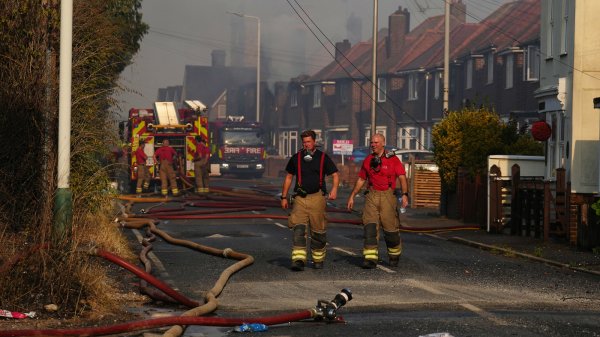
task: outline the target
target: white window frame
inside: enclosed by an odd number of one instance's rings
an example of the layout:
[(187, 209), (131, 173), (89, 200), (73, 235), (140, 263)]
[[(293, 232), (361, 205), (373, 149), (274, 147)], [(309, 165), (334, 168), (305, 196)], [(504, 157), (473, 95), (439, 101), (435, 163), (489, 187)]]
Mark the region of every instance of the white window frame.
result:
[(279, 154), (285, 157), (290, 157), (297, 152), (298, 148), (298, 131), (282, 131), (279, 136)]
[(398, 140), (398, 145), (400, 149), (407, 150), (415, 150), (419, 148), (419, 130), (415, 127), (407, 126), (405, 127), (401, 127), (398, 132), (399, 133)]
[(317, 108), (321, 107), (322, 88), (323, 87), (319, 84), (313, 86), (313, 108)]
[(418, 74), (416, 73), (410, 73), (408, 77), (408, 100), (417, 100), (418, 98)]
[[(387, 133), (387, 126), (376, 126), (376, 131), (375, 129), (376, 134), (381, 134), (386, 138), (386, 144), (388, 140)], [(370, 144), (370, 125), (369, 125), (365, 127), (365, 146), (369, 146)]]
[(439, 99), (440, 95), (440, 83), (443, 76), (443, 72), (439, 71), (434, 74), (434, 99)]
[(569, 39), (568, 30), (568, 18), (569, 14), (568, 7), (568, 1), (566, 0), (562, 0), (562, 11), (561, 30), (560, 53), (562, 56), (567, 55), (568, 51), (568, 43)]
[(547, 9), (546, 28), (547, 26), (546, 35), (546, 49), (545, 51), (546, 59), (550, 59), (553, 58), (553, 39), (554, 21), (553, 14), (554, 16), (553, 9), (553, 1), (547, 1)]
[(523, 68), (523, 81), (538, 81), (540, 76), (540, 56), (539, 49), (536, 45), (531, 45), (526, 48), (524, 57), (525, 59), (525, 65)]
[(226, 105), (224, 104), (218, 104), (217, 107), (217, 118), (220, 119), (225, 119), (227, 116)]
[(378, 77), (380, 78), (377, 78), (377, 102), (385, 102), (387, 98), (386, 96), (387, 92), (387, 79), (382, 77)]
[(495, 59), (494, 54), (495, 53), (491, 52), (487, 55), (487, 84), (492, 84), (494, 80), (494, 61)]
[(471, 58), (469, 58), (466, 63), (466, 72), (465, 89), (470, 89), (472, 88), (473, 78), (473, 59)]
[(507, 53), (505, 57), (506, 62), (505, 63), (505, 89), (508, 89), (513, 88), (514, 82), (514, 54), (512, 53)]
[(297, 107), (298, 105), (298, 91), (297, 89), (293, 89), (290, 94), (290, 107)]

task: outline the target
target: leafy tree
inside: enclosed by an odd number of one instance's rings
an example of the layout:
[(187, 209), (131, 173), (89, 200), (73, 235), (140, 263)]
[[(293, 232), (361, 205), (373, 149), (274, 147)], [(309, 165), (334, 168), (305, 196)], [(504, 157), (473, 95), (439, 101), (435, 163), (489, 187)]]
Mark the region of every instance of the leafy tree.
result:
[(448, 190), (455, 190), (457, 173), (459, 167), (465, 168), (470, 175), (474, 176), (484, 173), (487, 168), (487, 156), (495, 154), (507, 154), (538, 155), (542, 153), (542, 146), (533, 140), (530, 135), (520, 133), (514, 120), (506, 124), (501, 121), (497, 113), (487, 108), (475, 109), (466, 108), (460, 111), (450, 112), (448, 116), (433, 128), (432, 133), (434, 155), (444, 187)]

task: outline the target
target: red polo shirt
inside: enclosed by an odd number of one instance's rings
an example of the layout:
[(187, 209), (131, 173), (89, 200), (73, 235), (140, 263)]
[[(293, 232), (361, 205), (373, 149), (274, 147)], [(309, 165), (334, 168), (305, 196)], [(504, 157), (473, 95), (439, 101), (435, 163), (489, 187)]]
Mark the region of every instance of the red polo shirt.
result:
[(165, 160), (170, 163), (174, 162), (173, 161), (173, 159), (177, 154), (176, 152), (172, 147), (168, 146), (163, 146), (156, 150), (155, 155), (155, 156), (159, 158), (159, 160)]
[(364, 180), (369, 180), (369, 186), (376, 190), (383, 191), (390, 188), (395, 189), (396, 187), (396, 178), (401, 175), (406, 175), (404, 166), (399, 159), (395, 156), (388, 158), (384, 156), (381, 157), (382, 162), (379, 171), (377, 172), (369, 166), (373, 155), (369, 155), (364, 160), (359, 173), (359, 177)]
[(145, 165), (146, 163), (147, 157), (142, 146), (140, 146), (135, 152), (136, 161), (138, 165)]

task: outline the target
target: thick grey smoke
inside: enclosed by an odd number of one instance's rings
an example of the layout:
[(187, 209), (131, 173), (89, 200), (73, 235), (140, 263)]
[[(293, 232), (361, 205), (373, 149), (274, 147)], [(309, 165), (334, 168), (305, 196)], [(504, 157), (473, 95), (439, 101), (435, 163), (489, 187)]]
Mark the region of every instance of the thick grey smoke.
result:
[[(261, 41), (264, 64), (270, 71), (269, 81), (286, 80), (303, 73), (312, 74), (332, 60), (330, 55), (293, 11), (287, 0), (143, 0), (143, 17), (150, 27), (150, 33), (143, 39), (141, 49), (134, 62), (122, 75), (122, 84), (134, 92), (119, 96), (124, 112), (131, 107), (150, 107), (156, 96), (158, 88), (182, 84), (185, 64), (198, 65), (211, 65), (211, 51), (218, 49), (227, 51), (226, 63), (230, 65), (235, 47), (232, 40), (232, 27), (243, 27), (250, 43), (255, 43), (256, 20), (235, 16), (226, 12), (236, 12), (258, 17), (261, 21)], [(321, 29), (333, 43), (348, 38), (353, 44), (361, 40), (369, 40), (372, 34), (373, 2), (366, 0), (288, 0), (304, 16), (296, 1), (318, 26), (318, 30), (304, 17), (331, 53), (334, 47), (317, 31)], [(410, 9), (413, 27), (427, 17), (442, 14), (444, 0), (379, 0), (379, 28), (387, 27), (387, 17), (400, 6)], [(467, 10), (474, 13), (474, 17), (482, 19), (498, 6), (498, 1), (463, 0), (467, 5)], [(468, 22), (476, 20), (467, 15)]]

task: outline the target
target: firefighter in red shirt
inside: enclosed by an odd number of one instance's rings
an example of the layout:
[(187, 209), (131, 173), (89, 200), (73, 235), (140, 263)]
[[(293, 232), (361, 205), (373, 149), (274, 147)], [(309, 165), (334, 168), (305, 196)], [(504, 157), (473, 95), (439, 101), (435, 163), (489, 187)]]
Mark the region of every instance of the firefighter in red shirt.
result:
[(161, 182), (161, 194), (166, 197), (168, 193), (168, 187), (170, 185), (173, 196), (179, 196), (179, 191), (177, 186), (176, 175), (173, 166), (177, 156), (176, 152), (173, 148), (169, 146), (169, 139), (164, 139), (161, 147), (154, 152), (155, 162), (158, 162), (160, 165), (159, 174)]
[(364, 206), (362, 219), (364, 231), (363, 262), (362, 267), (366, 269), (376, 268), (378, 261), (378, 249), (379, 227), (382, 227), (388, 254), (390, 266), (397, 266), (402, 251), (402, 247), (399, 229), (400, 223), (396, 210), (398, 202), (396, 194), (401, 193), (397, 189), (399, 183), (402, 193), (401, 207), (406, 207), (408, 203), (408, 186), (404, 166), (395, 155), (386, 156), (384, 148), (385, 144), (385, 137), (379, 133), (372, 137), (371, 144), (372, 154), (366, 157), (362, 164), (357, 181), (348, 199), (347, 208), (352, 211), (355, 196), (361, 189), (368, 179), (369, 184)]
[(150, 178), (150, 174), (149, 169), (147, 165), (147, 161), (148, 157), (144, 151), (145, 144), (144, 141), (140, 140), (139, 145), (137, 149), (134, 154), (136, 159), (137, 169), (137, 178), (136, 193), (142, 193), (142, 188), (146, 191), (149, 187)]
[(210, 149), (205, 145), (205, 140), (198, 136), (196, 138), (196, 150), (194, 154), (194, 169), (196, 188), (197, 193), (209, 193), (208, 180), (209, 171), (208, 168), (208, 163), (210, 155)]

